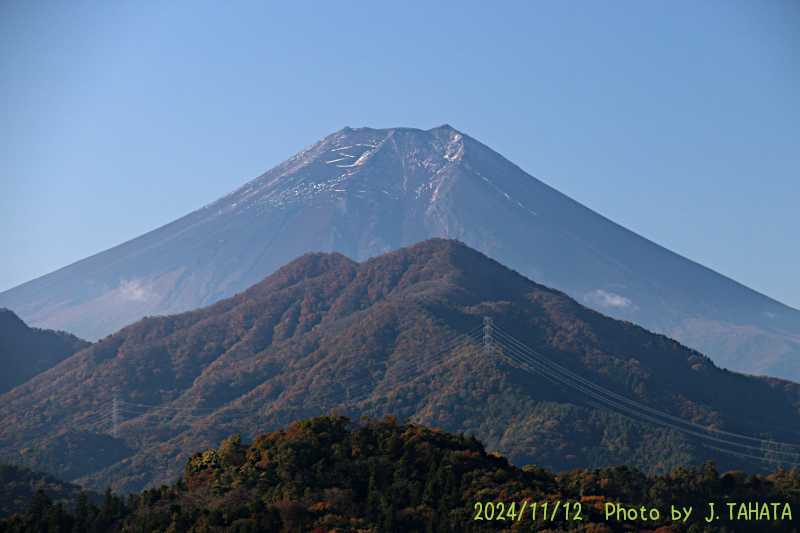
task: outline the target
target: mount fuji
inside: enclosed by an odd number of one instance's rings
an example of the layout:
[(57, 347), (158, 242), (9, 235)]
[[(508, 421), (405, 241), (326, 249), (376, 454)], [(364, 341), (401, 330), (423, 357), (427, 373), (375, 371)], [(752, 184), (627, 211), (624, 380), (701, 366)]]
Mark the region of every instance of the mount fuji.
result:
[(800, 312), (674, 253), (618, 225), (542, 183), (488, 147), (445, 124), (432, 130), (347, 128), (326, 137), (237, 190), (173, 222), (113, 248), (1, 293), (0, 307), (9, 307), (32, 326), (64, 330), (93, 341), (145, 316), (178, 313), (213, 303), (249, 288), (291, 260), (307, 252), (335, 251), (359, 261), (433, 237), (458, 239), (537, 282), (559, 289), (591, 308), (669, 336), (710, 356), (717, 364), (738, 371), (800, 381)]

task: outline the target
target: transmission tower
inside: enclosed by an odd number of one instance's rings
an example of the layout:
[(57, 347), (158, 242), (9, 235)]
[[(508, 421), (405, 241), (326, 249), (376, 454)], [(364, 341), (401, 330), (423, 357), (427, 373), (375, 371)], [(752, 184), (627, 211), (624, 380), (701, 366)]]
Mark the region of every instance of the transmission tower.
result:
[(492, 326), (493, 322), (491, 317), (484, 317), (483, 322), (484, 326), (483, 330), (484, 334), (483, 342), (484, 340), (485, 353), (490, 354), (492, 350), (493, 341), (492, 336)]
[(118, 395), (115, 393), (113, 398), (112, 411), (112, 416), (113, 426), (112, 435), (114, 438), (118, 438), (118, 430), (119, 408)]

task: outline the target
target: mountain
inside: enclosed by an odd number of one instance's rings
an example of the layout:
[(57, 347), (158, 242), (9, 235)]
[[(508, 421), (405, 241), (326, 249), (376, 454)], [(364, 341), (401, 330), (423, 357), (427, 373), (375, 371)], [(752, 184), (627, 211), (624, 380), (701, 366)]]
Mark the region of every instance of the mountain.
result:
[(91, 344), (64, 331), (59, 332), (28, 327), (17, 315), (8, 309), (2, 308), (0, 312), (0, 367), (3, 371), (0, 375), (0, 394), (12, 389), (53, 366)]
[[(773, 378), (756, 378), (718, 369), (708, 358), (665, 337), (591, 311), (560, 292), (541, 286), (457, 241), (433, 239), (358, 263), (338, 253), (305, 254), (244, 292), (201, 309), (175, 315), (145, 318), (90, 346), (55, 367), (0, 397), (0, 453), (5, 460), (40, 468), (90, 487), (137, 490), (178, 478), (191, 451), (207, 449), (234, 432), (247, 438), (335, 408), (354, 417), (392, 414), (446, 430), (475, 434), (490, 450), (502, 453), (517, 465), (532, 464), (562, 470), (625, 463), (651, 475), (712, 459), (724, 468), (764, 472), (796, 464), (800, 410), (800, 385)], [(111, 438), (116, 416), (119, 439)]]
[(93, 341), (145, 316), (176, 313), (207, 305), (246, 289), (305, 252), (336, 251), (358, 261), (433, 237), (455, 238), (543, 284), (557, 288), (594, 309), (672, 337), (712, 357), (718, 364), (734, 370), (800, 381), (800, 312), (773, 300), (632, 233), (547, 186), (479, 142), (446, 125), (429, 130), (346, 128), (325, 138), (232, 193), (180, 219), (123, 244), (0, 294), (0, 304), (13, 309), (32, 326), (65, 329)]

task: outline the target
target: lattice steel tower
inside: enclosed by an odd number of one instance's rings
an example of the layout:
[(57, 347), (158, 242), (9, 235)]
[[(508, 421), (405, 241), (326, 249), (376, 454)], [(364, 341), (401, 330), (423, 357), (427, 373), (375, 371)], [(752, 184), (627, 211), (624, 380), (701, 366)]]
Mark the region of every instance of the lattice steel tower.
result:
[(484, 317), (483, 319), (484, 329), (483, 327), (484, 336), (483, 340), (486, 354), (490, 354), (492, 350), (493, 343), (492, 334), (492, 326), (493, 322), (491, 317)]
[(112, 435), (114, 438), (118, 438), (118, 428), (119, 408), (118, 395), (115, 393), (113, 398), (112, 411), (112, 418), (113, 424)]

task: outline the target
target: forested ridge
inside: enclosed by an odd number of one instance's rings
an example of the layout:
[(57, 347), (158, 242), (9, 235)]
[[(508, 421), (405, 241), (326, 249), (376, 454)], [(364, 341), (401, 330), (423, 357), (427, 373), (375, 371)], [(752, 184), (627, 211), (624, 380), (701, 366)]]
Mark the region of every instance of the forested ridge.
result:
[[(483, 445), (471, 435), (449, 433), (387, 416), (355, 423), (337, 413), (294, 422), (289, 427), (258, 436), (252, 443), (243, 442), (239, 435), (231, 435), (216, 448), (194, 453), (186, 463), (184, 475), (170, 487), (164, 485), (124, 498), (107, 491), (103, 503), (97, 507), (82, 492), (72, 513), (39, 491), (24, 514), (0, 521), (0, 532), (26, 533), (39, 531), (86, 533), (116, 532), (167, 533), (255, 532), (274, 533), (485, 531), (699, 532), (720, 533), (729, 531), (798, 532), (800, 505), (800, 474), (795, 469), (764, 476), (735, 471), (720, 475), (712, 462), (649, 477), (636, 469), (620, 466), (557, 473), (534, 466), (518, 468), (499, 455), (487, 453)], [(721, 518), (706, 523), (710, 503), (714, 503)], [(694, 508), (692, 514), (673, 518), (672, 509)], [(645, 519), (628, 513), (646, 508)], [(605, 513), (608, 505), (615, 511), (611, 516)], [(539, 514), (533, 516), (534, 502)], [(741, 504), (751, 506), (743, 512)]]
[[(68, 507), (73, 505), (82, 489), (78, 485), (66, 482), (46, 472), (33, 470), (15, 465), (0, 463), (0, 517), (7, 517), (17, 513), (25, 513), (36, 491), (43, 490), (54, 501)], [(99, 502), (97, 493), (91, 491), (87, 493), (89, 498)]]
[[(334, 409), (353, 418), (390, 414), (451, 432), (474, 433), (490, 451), (501, 453), (516, 465), (534, 464), (560, 471), (623, 463), (650, 476), (712, 459), (722, 469), (767, 474), (798, 459), (770, 440), (797, 444), (800, 421), (800, 386), (783, 380), (755, 378), (718, 369), (708, 358), (665, 337), (591, 311), (557, 291), (539, 285), (458, 242), (434, 239), (356, 264), (340, 254), (306, 254), (243, 293), (201, 309), (177, 315), (146, 318), (86, 348), (64, 362), (0, 397), (0, 454), (4, 460), (46, 470), (96, 490), (137, 491), (149, 486), (175, 482), (192, 450), (208, 448), (237, 432), (250, 441), (259, 434)], [(623, 399), (689, 422), (758, 439), (752, 448), (735, 448), (731, 454), (707, 446), (694, 435), (598, 406), (595, 401), (506, 356), (502, 347), (487, 353), (482, 344), (464, 333), (479, 330), (484, 316), (492, 317), (498, 327), (540, 350), (572, 373)], [(118, 439), (111, 438), (111, 411), (115, 396), (121, 402)]]
[(28, 327), (13, 311), (0, 307), (0, 369), (0, 394), (10, 390), (52, 367), (91, 344), (69, 333)]

